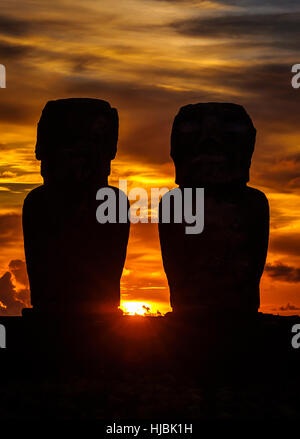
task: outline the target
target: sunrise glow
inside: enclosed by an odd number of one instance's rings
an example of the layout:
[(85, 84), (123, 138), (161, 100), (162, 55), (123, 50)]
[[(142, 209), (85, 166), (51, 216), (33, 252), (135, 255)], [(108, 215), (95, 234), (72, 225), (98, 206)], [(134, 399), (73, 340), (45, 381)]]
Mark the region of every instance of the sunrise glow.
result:
[[(151, 188), (176, 187), (174, 165), (170, 157), (170, 138), (173, 119), (181, 106), (198, 102), (233, 102), (243, 105), (249, 113), (257, 130), (257, 140), (250, 173), (250, 185), (263, 191), (269, 199), (271, 216), (268, 258), (260, 289), (261, 312), (285, 314), (300, 314), (299, 281), (300, 203), (299, 153), (300, 135), (298, 111), (300, 91), (291, 86), (291, 66), (299, 61), (296, 19), (299, 7), (295, 1), (286, 3), (255, 1), (247, 6), (242, 2), (220, 0), (162, 1), (155, 0), (122, 2), (118, 0), (91, 2), (47, 0), (34, 3), (34, 9), (22, 0), (11, 0), (1, 5), (5, 23), (1, 28), (2, 52), (0, 62), (7, 70), (7, 87), (1, 89), (0, 126), (1, 131), (0, 192), (0, 315), (20, 315), (22, 307), (30, 307), (30, 294), (26, 271), (21, 215), (24, 198), (35, 187), (41, 185), (40, 164), (35, 158), (36, 128), (42, 109), (48, 100), (75, 97), (92, 97), (106, 100), (118, 110), (120, 125), (117, 156), (112, 162), (109, 184), (117, 186), (120, 179), (128, 181), (128, 191), (140, 186), (150, 194)], [(157, 223), (131, 224), (126, 260), (121, 281), (121, 308), (129, 315), (146, 315), (149, 303), (151, 316), (171, 311), (169, 288), (162, 261)], [(18, 260), (18, 271), (11, 263)]]
[(152, 314), (152, 309), (151, 305), (147, 304), (148, 303), (131, 301), (129, 302), (123, 302), (120, 307), (126, 316), (127, 315), (139, 315), (143, 316)]

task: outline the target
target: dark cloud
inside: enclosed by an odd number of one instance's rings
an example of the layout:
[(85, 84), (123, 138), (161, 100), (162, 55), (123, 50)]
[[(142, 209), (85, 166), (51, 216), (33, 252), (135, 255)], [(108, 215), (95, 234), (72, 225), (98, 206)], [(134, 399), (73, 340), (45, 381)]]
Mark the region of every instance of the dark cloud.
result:
[[(0, 165), (0, 178), (10, 179), (11, 178), (13, 179), (18, 176), (22, 176), (31, 174), (32, 172), (20, 167), (13, 164), (9, 165)], [(24, 190), (24, 188), (32, 186), (31, 184), (19, 184), (19, 185), (14, 183), (10, 184), (0, 183), (1, 186), (13, 191), (18, 190)], [(17, 149), (18, 148), (13, 148), (12, 145), (7, 145), (7, 149), (16, 151)], [(4, 153), (3, 156), (5, 155)]]
[[(159, 87), (128, 83), (117, 83), (98, 80), (88, 80), (84, 77), (77, 76), (63, 79), (59, 86), (61, 94), (69, 96), (86, 96), (95, 97), (107, 100), (114, 106), (118, 108), (120, 119), (120, 139), (118, 149), (128, 156), (133, 156), (138, 157), (142, 161), (157, 163), (163, 163), (169, 160), (169, 142), (172, 120), (176, 113), (180, 105), (184, 102), (188, 103), (192, 98), (193, 94), (186, 95), (179, 91), (167, 89)], [(125, 135), (122, 130), (126, 122), (130, 128)]]
[[(66, 38), (68, 34), (73, 40), (83, 34), (92, 33), (96, 34), (101, 23), (106, 23), (115, 19), (116, 15), (113, 12), (109, 13), (101, 13), (97, 14), (94, 9), (93, 14), (90, 9), (78, 4), (74, 4), (69, 8), (66, 7), (62, 12), (64, 14), (58, 14), (56, 10), (56, 16), (52, 18), (45, 18), (45, 13), (39, 17), (31, 13), (26, 18), (16, 17), (17, 13), (13, 14), (4, 14), (0, 15), (0, 34), (17, 37), (23, 37), (30, 35), (55, 35), (58, 37)], [(76, 33), (74, 36), (74, 29), (76, 26)], [(69, 9), (70, 13), (66, 13)]]
[(276, 233), (271, 234), (270, 238), (270, 251), (273, 253), (288, 255), (299, 256), (300, 242), (300, 233), (294, 232), (296, 233), (287, 233), (281, 232), (280, 234)]
[(265, 268), (265, 272), (272, 278), (275, 280), (287, 282), (292, 283), (296, 283), (300, 282), (300, 268), (289, 266), (279, 262), (272, 264), (266, 264)]
[[(3, 99), (0, 104), (0, 119), (2, 123), (4, 122), (8, 123), (17, 124), (33, 124), (36, 120), (35, 113), (36, 115), (37, 110), (34, 104), (27, 102), (11, 101)], [(9, 92), (9, 87), (5, 91)]]
[(14, 245), (17, 243), (19, 243), (22, 238), (22, 231), (21, 216), (17, 214), (0, 215), (0, 246)]
[[(299, 7), (299, 1), (297, 0), (213, 0), (214, 3), (218, 3), (224, 5), (229, 5), (241, 7), (266, 7), (270, 6), (274, 8), (275, 6), (290, 8), (288, 7), (294, 6)], [(200, 0), (200, 2), (204, 2), (207, 0)]]
[(12, 36), (22, 36), (27, 34), (30, 28), (30, 24), (29, 20), (25, 20), (14, 18), (10, 16), (0, 15), (0, 33), (2, 34), (6, 34)]
[[(271, 235), (271, 240), (270, 249), (273, 253), (277, 251), (273, 247), (273, 241), (276, 247), (277, 242), (277, 238), (278, 234), (276, 236), (275, 231), (281, 228), (288, 227), (293, 223), (298, 222), (299, 215), (297, 211), (296, 212), (292, 209), (282, 209), (281, 202), (272, 204), (271, 209), (271, 226), (274, 231)], [(283, 247), (284, 251), (279, 251), (279, 253), (286, 253), (290, 254), (289, 245), (292, 241), (293, 235), (286, 234), (286, 242), (287, 244), (285, 248), (283, 243)], [(295, 254), (292, 251), (291, 254)]]
[(259, 164), (255, 172), (256, 181), (260, 182), (262, 186), (267, 186), (273, 188), (277, 188), (278, 191), (284, 193), (299, 192), (300, 186), (300, 177), (299, 154), (287, 154), (280, 157), (282, 153), (278, 151), (277, 154), (274, 150), (274, 156), (269, 159), (268, 168)]
[(292, 13), (262, 13), (225, 14), (218, 16), (206, 18), (202, 16), (181, 20), (171, 23), (171, 27), (179, 33), (185, 35), (194, 37), (228, 38), (232, 39), (236, 38), (259, 39), (263, 36), (265, 38), (275, 38), (279, 40), (283, 38), (294, 39), (299, 39), (300, 33), (299, 22), (300, 16), (300, 12), (294, 12)]
[(198, 4), (198, 5), (211, 3), (212, 7), (215, 4), (220, 4), (226, 6), (236, 6), (240, 8), (247, 7), (245, 8), (252, 7), (267, 7), (271, 6), (273, 8), (277, 6), (284, 7), (288, 8), (294, 6), (299, 7), (299, 0), (285, 0), (287, 1), (279, 0), (211, 0), (209, 3), (208, 0), (155, 0), (159, 2), (172, 3), (185, 3)]
[(16, 288), (13, 282), (13, 276), (10, 272), (6, 272), (0, 279), (0, 315), (20, 315), (23, 308), (29, 305), (29, 289), (22, 289), (20, 292), (16, 290)]
[[(292, 76), (290, 72), (291, 66), (286, 64), (271, 63), (248, 66), (214, 68), (210, 67), (183, 69), (177, 66), (170, 68), (141, 66), (139, 73), (145, 77), (150, 76), (154, 84), (150, 86), (138, 84), (110, 82), (77, 76), (72, 76), (65, 78), (56, 86), (61, 95), (73, 96), (90, 96), (103, 98), (109, 101), (120, 110), (120, 145), (125, 147), (127, 154), (144, 157), (154, 162), (160, 161), (164, 162), (168, 160), (169, 154), (169, 138), (173, 119), (180, 106), (201, 101), (218, 100), (222, 101), (226, 100), (244, 104), (254, 120), (266, 126), (269, 122), (272, 132), (298, 126), (298, 97), (290, 82)], [(122, 134), (122, 122), (130, 112), (131, 118), (127, 121), (132, 130), (132, 137), (124, 138)], [(182, 85), (182, 90), (161, 87), (161, 83), (166, 82), (173, 78), (178, 84)], [(274, 151), (274, 145), (270, 145), (272, 160), (276, 155)], [(285, 106), (287, 117), (282, 118), (282, 105)], [(222, 93), (215, 91), (215, 85), (225, 89)], [(194, 90), (185, 91), (184, 87), (189, 88), (191, 83)], [(243, 98), (237, 98), (235, 93), (240, 93)], [(257, 105), (258, 99), (261, 104)]]
[[(18, 193), (22, 193), (26, 196), (27, 192), (33, 189), (38, 186), (38, 184), (26, 183), (21, 183), (13, 182), (11, 183), (0, 183), (0, 186), (6, 188), (11, 192), (14, 193), (14, 192)], [(20, 175), (22, 174), (18, 174), (16, 175)], [(27, 173), (25, 172), (24, 172), (25, 174)], [(1, 166), (0, 169), (1, 171)], [(12, 169), (14, 168), (9, 168)]]
[(11, 260), (9, 264), (9, 269), (10, 271), (14, 276), (17, 282), (28, 288), (29, 282), (28, 278), (27, 273), (26, 265), (24, 261), (17, 259), (15, 260)]
[(0, 41), (0, 57), (2, 64), (4, 60), (9, 60), (21, 58), (25, 56), (29, 55), (30, 51), (30, 47), (29, 47), (22, 45), (12, 44), (2, 41)]
[(282, 311), (293, 311), (300, 310), (300, 308), (297, 307), (289, 303), (288, 302), (286, 306), (283, 306), (279, 307), (279, 310)]

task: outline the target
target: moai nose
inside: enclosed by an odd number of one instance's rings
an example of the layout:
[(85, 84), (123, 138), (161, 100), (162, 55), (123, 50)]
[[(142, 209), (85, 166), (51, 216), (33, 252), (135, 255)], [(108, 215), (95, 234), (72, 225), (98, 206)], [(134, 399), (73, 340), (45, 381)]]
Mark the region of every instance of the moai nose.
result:
[(216, 117), (214, 115), (209, 117), (205, 118), (201, 124), (201, 129), (197, 140), (197, 144), (201, 147), (201, 152), (210, 153), (212, 149), (214, 149), (220, 145), (221, 143), (220, 127)]
[(214, 137), (210, 136), (211, 137), (202, 137), (197, 143), (195, 154), (196, 155), (200, 155), (198, 154), (205, 155), (211, 155), (218, 154), (222, 152), (222, 146), (221, 142), (218, 137)]

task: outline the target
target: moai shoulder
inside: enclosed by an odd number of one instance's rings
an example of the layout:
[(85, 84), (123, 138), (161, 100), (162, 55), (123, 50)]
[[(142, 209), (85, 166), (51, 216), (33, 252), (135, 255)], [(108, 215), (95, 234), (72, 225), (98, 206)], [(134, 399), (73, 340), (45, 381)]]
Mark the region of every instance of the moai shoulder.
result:
[(163, 224), (160, 220), (159, 229), (163, 260), (170, 288), (171, 302), (174, 312), (190, 312), (208, 311), (256, 313), (260, 305), (259, 284), (265, 262), (267, 252), (269, 228), (269, 210), (267, 198), (261, 191), (247, 186), (251, 161), (255, 143), (256, 131), (250, 118), (242, 106), (233, 104), (211, 103), (202, 103), (182, 107), (174, 121), (171, 139), (171, 156), (174, 162), (176, 171), (176, 182), (184, 193), (185, 188), (204, 188), (204, 231), (197, 235), (189, 235), (185, 233), (185, 223), (179, 224)]

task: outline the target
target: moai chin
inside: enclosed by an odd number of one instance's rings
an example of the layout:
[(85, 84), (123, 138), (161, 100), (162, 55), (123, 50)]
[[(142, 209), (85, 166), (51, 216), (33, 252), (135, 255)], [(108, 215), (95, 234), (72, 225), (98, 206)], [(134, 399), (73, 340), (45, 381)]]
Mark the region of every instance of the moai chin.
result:
[(226, 103), (201, 103), (182, 107), (174, 121), (171, 138), (171, 156), (174, 162), (176, 171), (176, 182), (180, 188), (204, 188), (204, 231), (199, 235), (185, 233), (185, 224), (176, 224), (172, 220), (170, 224), (163, 224), (160, 219), (159, 230), (163, 261), (170, 289), (171, 303), (174, 313), (196, 313), (200, 312), (221, 313), (239, 313), (252, 314), (257, 312), (260, 304), (259, 285), (265, 262), (268, 244), (269, 222), (268, 202), (264, 194), (258, 190), (247, 186), (251, 161), (255, 143), (256, 131), (250, 118), (242, 106)]
[[(44, 180), (44, 184), (30, 192), (24, 201), (23, 212), (23, 229), (26, 260), (31, 292), (31, 301), (34, 310), (47, 313), (68, 315), (73, 312), (78, 314), (93, 313), (117, 313), (120, 302), (120, 279), (125, 261), (129, 230), (129, 224), (99, 224), (96, 219), (96, 210), (99, 203), (96, 199), (96, 193), (99, 188), (108, 186), (108, 177), (110, 173), (110, 162), (116, 155), (118, 135), (118, 112), (103, 100), (82, 98), (49, 101), (43, 110), (37, 129), (36, 158), (41, 161), (41, 174)], [(117, 188), (113, 188), (116, 194), (117, 205), (119, 196), (126, 197)]]

